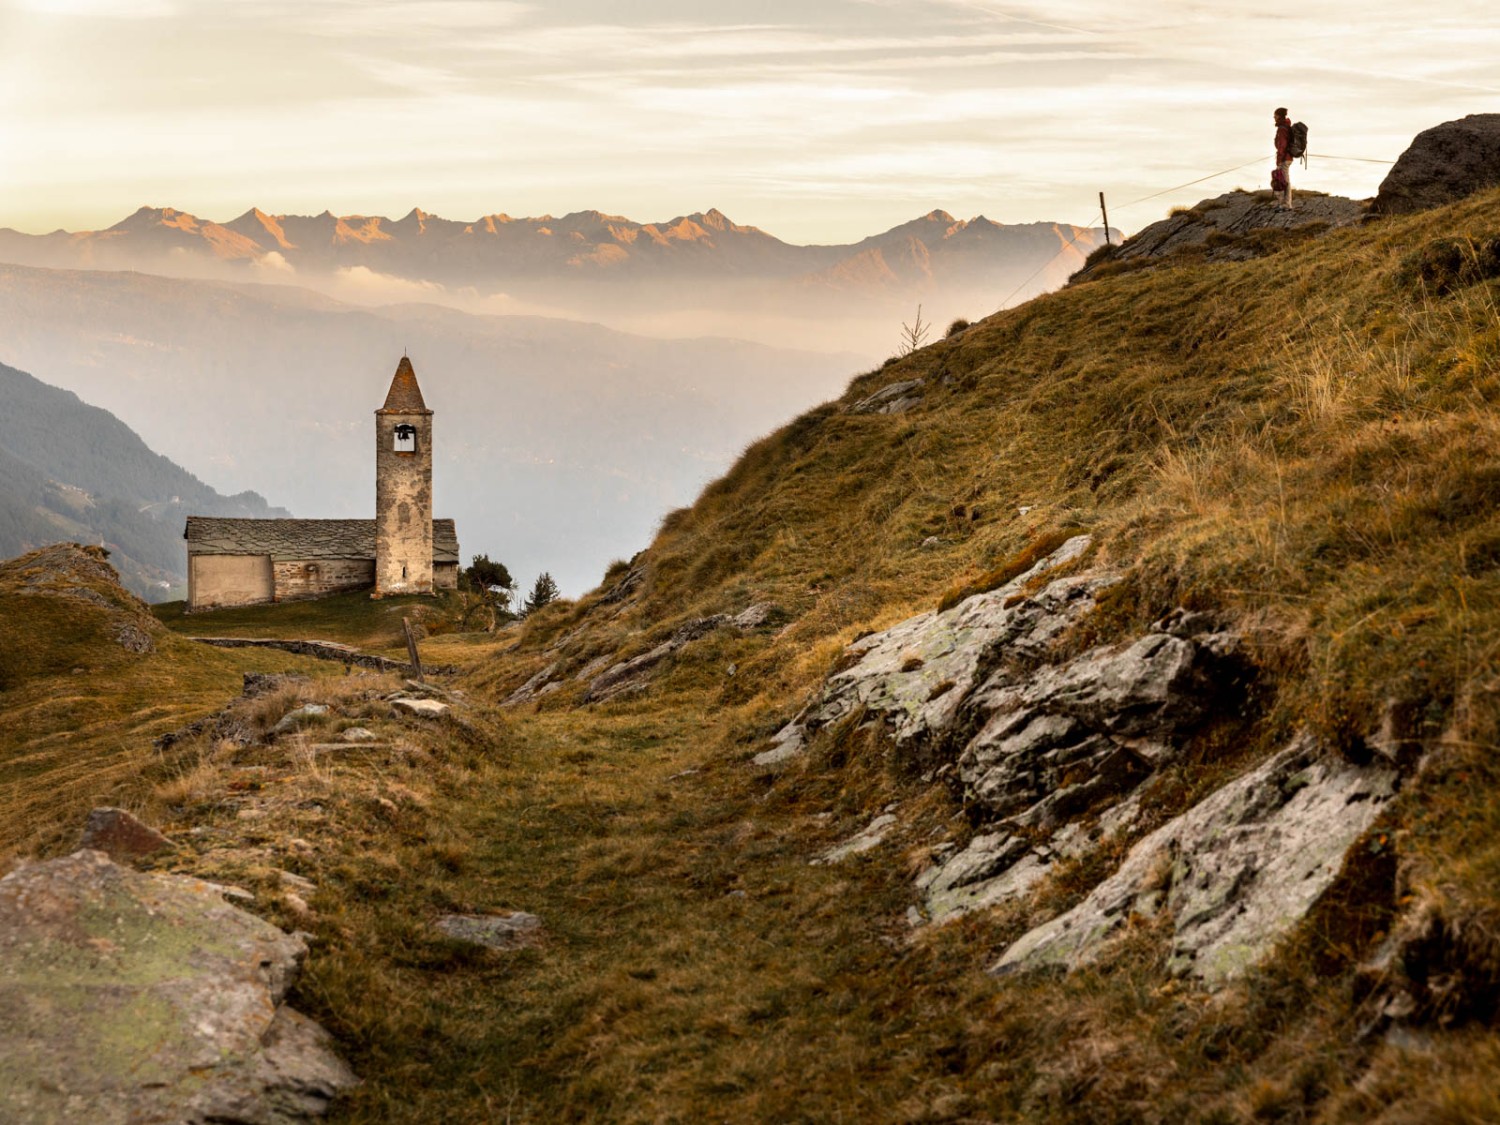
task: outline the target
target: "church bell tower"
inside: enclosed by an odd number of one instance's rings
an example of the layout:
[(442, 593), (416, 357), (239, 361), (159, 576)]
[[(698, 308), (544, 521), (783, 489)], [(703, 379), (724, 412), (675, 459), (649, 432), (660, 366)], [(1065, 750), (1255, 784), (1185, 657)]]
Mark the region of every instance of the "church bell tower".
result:
[(399, 362), (383, 407), (376, 411), (376, 527), (374, 596), (433, 592), (432, 411), (426, 408), (410, 359), (404, 356)]

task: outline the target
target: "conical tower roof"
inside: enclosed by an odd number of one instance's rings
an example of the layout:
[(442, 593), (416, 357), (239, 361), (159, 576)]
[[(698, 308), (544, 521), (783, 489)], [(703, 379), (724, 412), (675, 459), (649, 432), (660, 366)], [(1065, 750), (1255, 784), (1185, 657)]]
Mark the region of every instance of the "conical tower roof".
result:
[(404, 355), (398, 365), (381, 412), (406, 413), (415, 413), (428, 412), (411, 361)]

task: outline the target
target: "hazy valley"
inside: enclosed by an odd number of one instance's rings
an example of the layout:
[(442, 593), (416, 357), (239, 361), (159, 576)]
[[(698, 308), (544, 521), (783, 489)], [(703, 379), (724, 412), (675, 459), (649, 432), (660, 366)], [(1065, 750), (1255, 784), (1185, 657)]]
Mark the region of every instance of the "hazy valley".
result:
[(359, 308), (298, 288), (159, 278), (141, 274), (0, 267), (0, 329), (10, 362), (120, 417), (152, 447), (228, 492), (252, 488), (301, 517), (367, 516), (373, 509), (374, 484), (369, 462), (372, 414), (402, 353), (413, 356), (436, 414), (435, 485), (439, 515), (457, 519), (462, 550), (505, 559), (519, 577), (549, 569), (570, 593), (593, 586), (609, 560), (632, 551), (669, 509), (685, 502), (754, 437), (800, 409), (836, 393), (859, 364), (856, 356), (793, 351), (727, 339), (652, 340), (573, 321), (531, 317), (478, 316), (428, 304)]

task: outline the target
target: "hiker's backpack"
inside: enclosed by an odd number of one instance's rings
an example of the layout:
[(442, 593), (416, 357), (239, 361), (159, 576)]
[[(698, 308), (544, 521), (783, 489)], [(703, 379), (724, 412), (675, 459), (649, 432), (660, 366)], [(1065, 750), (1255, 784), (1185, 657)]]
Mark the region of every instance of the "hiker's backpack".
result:
[(1299, 122), (1291, 126), (1290, 134), (1287, 151), (1287, 156), (1292, 159), (1300, 158), (1306, 161), (1308, 142), (1308, 127), (1305, 123)]

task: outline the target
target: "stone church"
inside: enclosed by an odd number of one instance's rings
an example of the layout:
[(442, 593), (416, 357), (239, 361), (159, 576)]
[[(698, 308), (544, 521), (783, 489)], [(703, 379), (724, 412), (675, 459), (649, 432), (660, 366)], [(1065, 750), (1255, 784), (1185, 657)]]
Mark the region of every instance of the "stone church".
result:
[(186, 523), (189, 611), (318, 597), (346, 590), (372, 588), (372, 597), (400, 594), (427, 594), (457, 585), (460, 552), (453, 519), (432, 519), (432, 412), (426, 406), (410, 359), (401, 358), (383, 406), (375, 412), (376, 515), (374, 519), (250, 519), (189, 516)]

